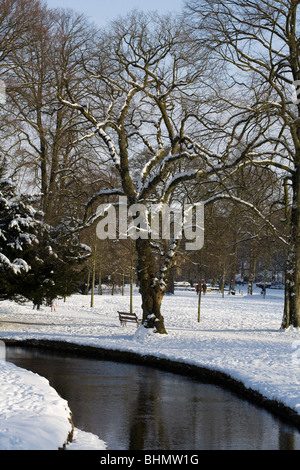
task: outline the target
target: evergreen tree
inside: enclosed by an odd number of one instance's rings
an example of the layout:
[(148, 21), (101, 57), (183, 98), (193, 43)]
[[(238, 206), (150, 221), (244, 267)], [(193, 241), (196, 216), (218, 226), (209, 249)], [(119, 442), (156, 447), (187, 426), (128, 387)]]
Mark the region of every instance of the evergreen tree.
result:
[(21, 200), (16, 199), (14, 186), (10, 180), (1, 178), (0, 181), (0, 279), (1, 283), (0, 288), (0, 298), (14, 298), (16, 295), (14, 283), (15, 278), (23, 272), (28, 272), (30, 268), (27, 258), (27, 252), (34, 246), (38, 245), (37, 233), (42, 224), (38, 219), (38, 213), (25, 199)]
[(86, 258), (90, 254), (86, 247), (80, 244), (79, 239), (68, 233), (57, 232), (51, 227), (45, 226), (39, 236), (39, 243), (33, 247), (28, 253), (28, 261), (30, 265), (30, 270), (26, 271), (24, 270), (17, 275), (17, 292), (27, 299), (32, 300), (35, 305), (45, 304), (50, 305), (52, 300), (58, 297), (66, 297), (78, 291), (78, 286), (82, 283), (82, 279), (86, 268), (84, 262)]
[(26, 299), (32, 300), (34, 304), (50, 303), (52, 299), (60, 296), (64, 297), (76, 292), (78, 284), (82, 278), (83, 262), (89, 253), (86, 246), (81, 245), (77, 237), (62, 229), (57, 231), (43, 222), (41, 213), (35, 210), (28, 198), (16, 196), (13, 184), (7, 179), (0, 179), (0, 299), (10, 299), (20, 301)]

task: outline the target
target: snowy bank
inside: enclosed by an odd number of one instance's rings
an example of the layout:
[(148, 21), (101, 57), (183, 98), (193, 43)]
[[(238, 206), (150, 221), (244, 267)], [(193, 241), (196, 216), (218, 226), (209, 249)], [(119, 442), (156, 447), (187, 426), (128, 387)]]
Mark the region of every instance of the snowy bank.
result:
[(45, 378), (4, 361), (0, 361), (0, 381), (1, 385), (0, 400), (0, 420), (1, 424), (0, 433), (0, 446), (1, 450), (56, 450), (64, 447), (72, 431), (71, 412), (66, 401), (60, 397)]
[[(168, 335), (151, 335), (132, 324), (121, 327), (118, 318), (117, 310), (127, 311), (129, 304), (128, 294), (95, 296), (93, 309), (89, 307), (90, 297), (82, 295), (71, 296), (66, 302), (60, 301), (56, 312), (51, 312), (49, 307), (44, 307), (39, 311), (32, 310), (32, 304), (18, 305), (12, 302), (0, 302), (0, 337), (4, 340), (48, 340), (132, 353), (144, 356), (154, 356), (158, 359), (174, 361), (224, 373), (270, 400), (276, 400), (293, 410), (296, 414), (300, 414), (300, 333), (299, 329), (280, 330), (283, 307), (283, 290), (268, 290), (265, 299), (257, 288), (253, 296), (247, 295), (245, 290), (233, 296), (225, 294), (224, 298), (217, 292), (212, 292), (202, 296), (201, 307), (201, 322), (197, 323), (197, 310), (198, 300), (195, 292), (181, 291), (172, 296), (165, 296), (162, 308)], [(136, 292), (133, 299), (135, 313), (141, 316), (141, 298)], [(86, 436), (85, 446), (93, 445), (91, 436)], [(0, 410), (0, 420), (5, 410), (10, 409), (3, 403)], [(19, 398), (17, 392), (12, 400), (17, 403)], [(22, 405), (18, 410), (22, 414)]]
[(75, 450), (102, 450), (106, 448), (105, 443), (96, 436), (75, 428), (72, 422), (72, 415), (67, 402), (57, 394), (53, 387), (51, 387), (47, 379), (27, 370), (18, 367), (11, 363), (0, 360), (0, 424), (0, 450), (56, 450), (60, 449)]

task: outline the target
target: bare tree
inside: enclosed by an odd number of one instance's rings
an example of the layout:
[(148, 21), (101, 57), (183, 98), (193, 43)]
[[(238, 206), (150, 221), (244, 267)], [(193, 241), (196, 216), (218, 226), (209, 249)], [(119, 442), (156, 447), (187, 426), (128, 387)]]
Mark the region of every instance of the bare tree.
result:
[[(202, 71), (196, 71), (183, 46), (181, 38), (182, 24), (170, 17), (160, 17), (154, 14), (148, 15), (134, 13), (125, 19), (114, 23), (111, 34), (103, 36), (102, 42), (97, 48), (102, 52), (100, 56), (85, 61), (86, 72), (91, 81), (89, 107), (77, 100), (67, 86), (68, 98), (60, 97), (61, 102), (80, 113), (93, 131), (88, 134), (87, 139), (95, 136), (100, 140), (111, 160), (118, 180), (118, 185), (96, 194), (87, 205), (88, 210), (86, 220), (94, 220), (91, 211), (101, 195), (109, 196), (123, 195), (127, 197), (128, 205), (156, 203), (170, 203), (175, 190), (182, 183), (207, 176), (205, 160), (201, 160), (200, 153), (193, 148), (193, 136), (188, 134), (193, 128), (195, 98), (201, 87), (199, 79), (202, 75)], [(173, 264), (181, 239), (173, 236), (164, 247), (160, 246), (158, 251), (152, 240), (141, 230), (136, 239), (137, 263), (137, 274), (142, 300), (144, 326), (151, 328), (160, 333), (165, 333), (164, 319), (161, 313), (161, 304), (167, 285), (168, 274)]]
[(23, 48), (25, 43), (25, 33), (29, 29), (33, 17), (40, 14), (42, 10), (42, 3), (38, 0), (2, 0), (0, 4), (0, 63), (9, 58), (13, 51)]
[[(230, 138), (226, 138), (227, 151), (231, 152), (231, 156), (236, 172), (243, 166), (259, 166), (273, 168), (281, 175), (286, 188), (286, 201), (290, 227), (289, 235), (286, 241), (288, 248), (288, 257), (286, 269), (286, 297), (282, 327), (300, 326), (300, 156), (300, 101), (296, 94), (300, 78), (299, 0), (278, 1), (262, 0), (241, 1), (229, 0), (189, 0), (186, 5), (194, 43), (199, 48), (207, 47), (216, 61), (216, 67), (219, 71), (219, 88), (215, 89), (219, 100), (227, 103), (231, 109), (230, 118), (227, 122), (232, 129)], [(236, 153), (238, 143), (244, 142), (243, 152)]]
[(43, 9), (32, 24), (27, 29), (24, 35), (24, 44), (22, 48), (13, 50), (10, 55), (13, 68), (6, 63), (5, 79), (7, 86), (7, 107), (11, 119), (18, 123), (18, 132), (13, 139), (18, 143), (21, 157), (18, 161), (18, 169), (22, 172), (27, 169), (25, 181), (33, 190), (41, 192), (41, 207), (45, 214), (45, 220), (53, 224), (60, 223), (62, 218), (73, 218), (81, 201), (80, 196), (86, 198), (91, 189), (82, 185), (83, 178), (92, 186), (96, 171), (99, 180), (99, 163), (96, 159), (93, 147), (88, 143), (80, 141), (80, 131), (82, 124), (77, 113), (61, 105), (57, 98), (57, 94), (62, 94), (66, 80), (76, 97), (81, 96), (81, 56), (93, 36), (93, 28), (84, 17), (71, 11)]
[(13, 69), (13, 63), (12, 57), (15, 52), (24, 49), (30, 40), (27, 34), (31, 27), (32, 17), (39, 17), (44, 10), (44, 8), (39, 0), (2, 0), (0, 3), (0, 75), (1, 79), (0, 84), (0, 111), (1, 115), (0, 132), (0, 145), (2, 161), (6, 161), (13, 168), (12, 161), (21, 153), (16, 136), (18, 135), (19, 125), (10, 112), (10, 109), (5, 106), (7, 85), (5, 72), (8, 68)]

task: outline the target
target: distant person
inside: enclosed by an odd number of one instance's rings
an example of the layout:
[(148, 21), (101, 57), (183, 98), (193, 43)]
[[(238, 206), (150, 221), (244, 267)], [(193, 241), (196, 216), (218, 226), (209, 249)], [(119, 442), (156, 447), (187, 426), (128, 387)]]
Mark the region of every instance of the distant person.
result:
[(56, 299), (53, 299), (51, 303), (51, 312), (56, 311), (57, 303)]
[(199, 294), (200, 290), (200, 283), (198, 283), (196, 287), (196, 293)]
[(206, 294), (207, 288), (206, 282), (204, 281), (202, 285), (203, 294)]

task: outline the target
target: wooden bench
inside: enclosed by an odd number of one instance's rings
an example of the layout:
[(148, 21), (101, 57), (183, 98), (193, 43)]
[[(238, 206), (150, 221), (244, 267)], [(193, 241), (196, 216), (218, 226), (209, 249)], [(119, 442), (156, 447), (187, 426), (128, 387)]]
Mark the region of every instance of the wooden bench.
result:
[(121, 323), (121, 326), (126, 326), (127, 321), (128, 322), (132, 322), (137, 324), (136, 325), (137, 327), (141, 325), (141, 321), (137, 316), (135, 313), (122, 312), (118, 311), (120, 323)]

